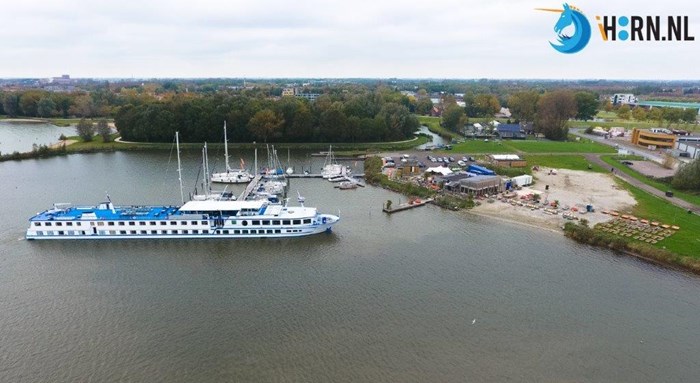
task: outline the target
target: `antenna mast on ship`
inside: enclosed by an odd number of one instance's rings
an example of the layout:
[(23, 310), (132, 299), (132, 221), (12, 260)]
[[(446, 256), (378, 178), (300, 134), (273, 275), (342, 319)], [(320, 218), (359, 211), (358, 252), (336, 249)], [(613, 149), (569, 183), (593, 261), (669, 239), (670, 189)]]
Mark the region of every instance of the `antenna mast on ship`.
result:
[(177, 155), (178, 169), (178, 177), (179, 181), (181, 198), (182, 204), (184, 204), (184, 198), (183, 187), (182, 178), (181, 161), (180, 157), (179, 140), (179, 132), (176, 131), (176, 149)]

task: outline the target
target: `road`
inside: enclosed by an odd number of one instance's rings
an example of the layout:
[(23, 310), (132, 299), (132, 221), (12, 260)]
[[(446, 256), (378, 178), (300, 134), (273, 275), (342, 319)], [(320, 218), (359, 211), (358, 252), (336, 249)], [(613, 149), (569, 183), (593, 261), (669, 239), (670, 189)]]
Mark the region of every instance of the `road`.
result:
[(569, 130), (570, 133), (583, 138), (589, 139), (596, 142), (609, 146), (626, 149), (630, 154), (644, 157), (644, 158), (661, 164), (665, 159), (659, 154), (621, 140), (613, 140), (594, 135), (585, 134), (583, 130), (579, 128)]
[[(687, 211), (691, 211), (696, 214), (700, 215), (700, 207), (686, 201), (672, 197), (667, 197), (664, 192), (646, 184), (616, 169), (614, 172), (615, 176), (629, 183), (634, 186), (643, 190)], [(601, 166), (605, 169), (611, 166), (605, 162), (600, 158), (600, 154), (585, 154), (586, 159), (590, 162)]]

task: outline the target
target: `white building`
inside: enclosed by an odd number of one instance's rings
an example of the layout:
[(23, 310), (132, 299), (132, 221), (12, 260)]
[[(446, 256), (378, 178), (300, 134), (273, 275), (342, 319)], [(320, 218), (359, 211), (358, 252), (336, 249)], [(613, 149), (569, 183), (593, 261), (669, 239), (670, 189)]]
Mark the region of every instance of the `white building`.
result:
[(686, 142), (678, 142), (675, 147), (682, 152), (689, 153), (687, 158), (696, 159), (700, 159), (700, 144), (696, 143)]
[(615, 105), (630, 104), (637, 104), (638, 102), (638, 98), (633, 95), (635, 94), (615, 94), (610, 97), (610, 100), (611, 104)]

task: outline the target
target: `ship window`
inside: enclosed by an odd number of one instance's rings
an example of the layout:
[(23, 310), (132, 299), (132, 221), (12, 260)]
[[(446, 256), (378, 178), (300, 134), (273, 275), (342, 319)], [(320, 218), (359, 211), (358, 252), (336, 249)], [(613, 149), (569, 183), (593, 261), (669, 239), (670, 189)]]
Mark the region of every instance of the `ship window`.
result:
[(108, 222), (108, 224), (107, 222), (108, 226), (114, 226), (114, 222)]
[(197, 230), (192, 230), (192, 234), (197, 234), (200, 232)]
[(160, 224), (161, 225), (165, 225), (168, 224), (164, 221), (161, 221)]
[(267, 234), (272, 234), (273, 232), (273, 230), (272, 229), (268, 229), (267, 232)]
[(128, 233), (124, 230), (121, 230), (120, 233), (121, 234), (125, 234)]
[(82, 231), (81, 234), (84, 235), (87, 233), (84, 231)]
[(157, 224), (155, 223), (157, 222), (151, 221), (150, 220), (149, 225), (153, 226)]
[(235, 225), (238, 223), (236, 222), (238, 221), (234, 220), (229, 221), (231, 222), (231, 225)]
[(272, 225), (280, 225), (280, 220), (273, 220), (272, 223)]
[(172, 234), (176, 234), (179, 232), (176, 230), (171, 230), (170, 233)]
[(134, 230), (131, 230), (130, 233), (131, 234), (135, 234), (138, 233)]
[[(71, 222), (67, 222), (66, 225), (69, 226), (73, 226), (73, 223)], [(102, 225), (104, 223), (100, 222), (99, 221), (98, 225)]]
[(289, 220), (283, 220), (282, 223), (284, 225), (290, 225), (291, 223), (291, 221)]
[(206, 221), (201, 221), (202, 226), (203, 225), (207, 225), (209, 223)]
[(61, 222), (57, 222), (56, 225), (57, 226), (62, 226), (62, 223)]
[(64, 235), (64, 231), (58, 231), (59, 236), (60, 235)]
[(184, 230), (183, 229), (182, 234), (188, 234), (188, 230)]
[(151, 230), (151, 234), (157, 234), (157, 230)]
[(135, 224), (135, 222), (131, 221), (128, 223), (130, 226), (134, 226)]
[(311, 219), (304, 219), (303, 223), (306, 224), (311, 224)]
[(147, 230), (141, 230), (140, 233), (143, 234), (147, 234), (148, 233)]
[[(104, 226), (104, 222), (97, 222), (97, 226)], [(72, 226), (72, 223), (68, 222), (70, 223), (67, 223), (68, 226)]]
[(45, 226), (52, 226), (52, 223), (51, 222), (47, 222), (46, 221)]
[(139, 225), (144, 226), (146, 225), (146, 222), (142, 221), (141, 222), (140, 220)]
[(229, 230), (223, 230), (224, 235), (225, 234), (229, 234)]
[(242, 230), (242, 234), (248, 234), (248, 230)]
[(176, 225), (178, 223), (175, 221), (170, 221), (171, 226), (172, 225)]
[(245, 226), (249, 225), (248, 224), (248, 221), (244, 220), (243, 222), (242, 220), (242, 225)]
[(187, 221), (181, 221), (180, 223), (183, 225), (187, 225)]
[(234, 234), (240, 234), (240, 230), (234, 230)]
[(253, 220), (252, 223), (252, 225), (260, 225), (260, 221), (258, 220)]
[(281, 231), (280, 229), (276, 229), (275, 228), (274, 233), (278, 234), (282, 232)]
[(299, 225), (301, 224), (301, 220), (293, 220), (293, 224), (295, 225)]
[(197, 225), (199, 223), (196, 221), (191, 221), (192, 226), (193, 225)]
[(126, 224), (122, 221), (121, 221), (117, 224), (120, 226), (124, 226)]
[(262, 223), (264, 225), (270, 225), (270, 221), (268, 220), (263, 220)]
[(34, 226), (41, 226), (41, 223), (39, 222), (34, 222)]
[[(112, 230), (110, 231), (109, 232), (110, 235), (115, 235), (116, 233), (116, 231)], [(83, 233), (84, 235), (84, 232)]]

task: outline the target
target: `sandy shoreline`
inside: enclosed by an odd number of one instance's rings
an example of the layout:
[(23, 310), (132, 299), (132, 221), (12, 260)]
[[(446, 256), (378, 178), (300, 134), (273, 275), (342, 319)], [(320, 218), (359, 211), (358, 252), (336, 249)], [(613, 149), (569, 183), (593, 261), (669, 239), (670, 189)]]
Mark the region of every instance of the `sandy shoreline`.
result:
[[(515, 191), (515, 197), (507, 200), (496, 200), (490, 203), (482, 199), (481, 204), (468, 211), (472, 214), (489, 217), (522, 225), (544, 229), (555, 232), (561, 232), (561, 228), (568, 220), (563, 217), (562, 213), (567, 213), (579, 219), (586, 219), (591, 226), (610, 219), (609, 215), (601, 213), (605, 211), (625, 211), (634, 206), (636, 202), (630, 193), (618, 187), (611, 175), (607, 174), (568, 170), (564, 169), (553, 172), (546, 169), (534, 173), (535, 184)], [(541, 201), (547, 201), (549, 204), (535, 203), (529, 199), (533, 194), (539, 194)], [(549, 214), (555, 211), (551, 204), (556, 201), (558, 206), (557, 214)], [(595, 212), (586, 212), (586, 208), (589, 204), (593, 206)]]

